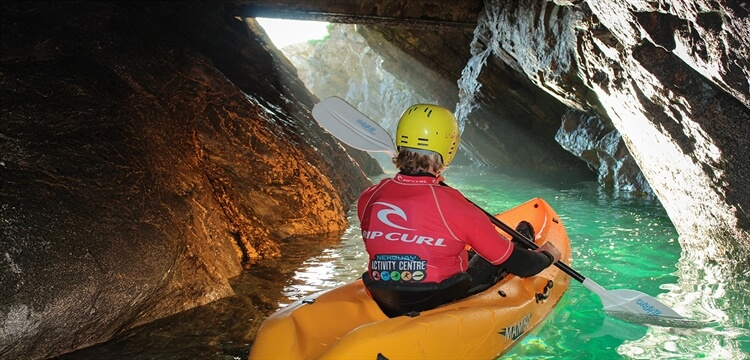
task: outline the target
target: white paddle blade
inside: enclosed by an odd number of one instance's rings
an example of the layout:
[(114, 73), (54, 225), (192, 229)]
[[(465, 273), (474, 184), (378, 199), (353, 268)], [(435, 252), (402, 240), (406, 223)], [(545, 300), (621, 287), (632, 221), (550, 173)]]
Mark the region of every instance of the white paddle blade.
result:
[(395, 157), (396, 153), (392, 138), (381, 126), (370, 119), (344, 100), (338, 97), (332, 96), (321, 101), (313, 107), (312, 114), (318, 123), (335, 137), (350, 146), (364, 151), (381, 152), (386, 152), (390, 157)]
[(649, 295), (634, 290), (624, 289), (608, 290), (606, 299), (602, 298), (603, 305), (606, 312), (625, 312), (629, 313), (671, 318), (678, 319), (684, 318), (669, 307)]
[(623, 319), (633, 322), (642, 323), (653, 323), (653, 319), (664, 319), (681, 320), (685, 318), (667, 306), (656, 299), (646, 294), (633, 290), (624, 289), (616, 290), (607, 290), (602, 287), (592, 280), (587, 278), (581, 283), (587, 288), (595, 293), (599, 296), (605, 311), (610, 314), (627, 314), (627, 317), (621, 316), (617, 316)]

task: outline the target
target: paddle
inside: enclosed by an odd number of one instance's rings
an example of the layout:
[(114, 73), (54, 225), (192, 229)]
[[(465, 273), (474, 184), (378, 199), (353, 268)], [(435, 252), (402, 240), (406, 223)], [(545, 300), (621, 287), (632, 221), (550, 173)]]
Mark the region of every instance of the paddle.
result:
[[(329, 97), (316, 104), (312, 111), (313, 117), (329, 132), (341, 141), (355, 148), (370, 152), (384, 152), (393, 157), (397, 153), (392, 138), (382, 127), (342, 99), (337, 97)], [(616, 290), (607, 290), (602, 287), (592, 280), (585, 277), (563, 262), (559, 261), (554, 264), (564, 272), (581, 283), (585, 287), (598, 295), (606, 312), (614, 316), (631, 322), (674, 325), (674, 323), (685, 320), (689, 321), (667, 306), (649, 295), (633, 290), (624, 289)], [(513, 229), (482, 208), (467, 199), (471, 203), (485, 213), (494, 225), (521, 241), (526, 246), (531, 249), (537, 249), (538, 245)], [(440, 184), (446, 186), (444, 182)]]

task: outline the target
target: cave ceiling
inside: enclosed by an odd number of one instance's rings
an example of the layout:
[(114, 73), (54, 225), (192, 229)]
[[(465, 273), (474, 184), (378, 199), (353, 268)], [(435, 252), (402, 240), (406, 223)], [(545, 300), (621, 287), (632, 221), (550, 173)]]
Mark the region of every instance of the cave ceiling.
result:
[(472, 29), (476, 26), (478, 17), (483, 7), (483, 1), (475, 0), (441, 1), (437, 0), (423, 1), (389, 0), (363, 1), (230, 1), (234, 13), (241, 17), (262, 17), (317, 21), (354, 24), (388, 26), (404, 28), (455, 29)]

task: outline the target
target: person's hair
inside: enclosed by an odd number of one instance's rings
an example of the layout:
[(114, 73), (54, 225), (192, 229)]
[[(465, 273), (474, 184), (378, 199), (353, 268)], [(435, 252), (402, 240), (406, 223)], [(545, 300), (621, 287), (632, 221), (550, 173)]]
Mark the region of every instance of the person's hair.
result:
[(406, 148), (402, 148), (399, 152), (396, 157), (392, 159), (394, 164), (402, 174), (415, 174), (427, 172), (431, 172), (437, 174), (444, 170), (445, 166), (443, 165), (442, 156), (436, 152), (421, 150), (422, 151)]

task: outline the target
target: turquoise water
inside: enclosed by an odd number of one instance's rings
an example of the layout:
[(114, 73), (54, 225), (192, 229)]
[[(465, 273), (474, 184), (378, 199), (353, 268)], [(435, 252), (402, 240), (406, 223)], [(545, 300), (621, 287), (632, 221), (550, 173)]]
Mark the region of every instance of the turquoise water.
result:
[[(681, 248), (676, 231), (661, 204), (654, 198), (608, 193), (600, 189), (596, 183), (541, 176), (541, 181), (486, 170), (451, 168), (446, 175), (446, 182), (464, 193), (466, 197), (491, 213), (498, 213), (535, 197), (542, 197), (557, 211), (570, 236), (574, 259), (571, 266), (580, 273), (607, 289), (633, 289), (653, 296), (685, 316), (709, 323), (696, 327), (669, 327), (635, 324), (608, 316), (604, 313), (599, 297), (574, 280), (558, 307), (543, 324), (535, 329), (503, 358), (516, 359), (696, 359), (748, 359), (750, 351), (750, 323), (748, 314), (750, 299), (747, 289), (747, 273), (728, 278), (709, 265), (696, 264)], [(291, 300), (353, 280), (363, 272), (366, 257), (358, 232), (356, 219), (350, 214), (351, 227), (344, 235), (341, 243), (306, 261), (285, 289), (285, 294)]]

